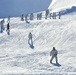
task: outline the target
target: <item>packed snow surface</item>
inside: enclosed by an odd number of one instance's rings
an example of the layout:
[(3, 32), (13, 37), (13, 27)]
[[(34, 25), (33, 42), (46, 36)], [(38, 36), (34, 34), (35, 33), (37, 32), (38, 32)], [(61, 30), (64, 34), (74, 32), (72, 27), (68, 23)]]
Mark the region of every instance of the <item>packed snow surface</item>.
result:
[[(6, 31), (7, 19), (6, 17), (5, 22), (5, 31), (2, 33), (0, 33), (0, 75), (34, 75), (67, 75), (76, 75), (76, 12), (71, 13), (66, 15), (61, 15), (61, 19), (49, 19), (49, 17), (46, 21), (43, 17), (42, 20), (36, 20), (36, 18), (35, 17), (33, 21), (30, 21), (30, 23), (26, 23), (25, 21), (21, 21), (21, 18), (19, 17), (14, 17), (10, 19), (10, 35), (7, 35)], [(76, 6), (76, 0), (65, 0), (63, 3), (63, 0), (52, 0), (52, 2), (49, 7), (50, 10), (54, 11), (58, 11), (69, 8), (73, 6)], [(58, 51), (58, 61), (60, 65), (52, 64), (50, 64), (50, 51), (51, 51), (54, 46)], [(28, 43), (28, 35), (30, 31), (33, 35), (33, 40), (34, 46), (33, 50), (32, 47), (31, 49)], [(55, 63), (55, 60), (52, 61)], [(1, 22), (1, 18), (0, 20)]]
[[(24, 21), (21, 21), (20, 17), (16, 18), (11, 18), (10, 23), (10, 35), (7, 35), (6, 31), (5, 31), (2, 33), (0, 33), (0, 75), (17, 75), (36, 74), (34, 75), (39, 74), (43, 75), (46, 74), (48, 75), (49, 74), (55, 75), (58, 74), (67, 74), (74, 73), (76, 74), (76, 41), (76, 24), (75, 26), (76, 20), (76, 16), (73, 12), (73, 14), (70, 14), (62, 16), (61, 19), (49, 19), (48, 17), (48, 20), (43, 19), (41, 20), (36, 20), (36, 17), (32, 22), (31, 20), (29, 24)], [(56, 47), (56, 48), (58, 51), (58, 58), (59, 64), (62, 66), (58, 66), (50, 64), (50, 52), (52, 49), (52, 47)], [(29, 32), (32, 32), (33, 36), (34, 49), (30, 48), (30, 46), (28, 44), (28, 36)], [(7, 20), (6, 18), (5, 21), (5, 27), (6, 29)], [(55, 61), (56, 60), (52, 61), (55, 62)]]

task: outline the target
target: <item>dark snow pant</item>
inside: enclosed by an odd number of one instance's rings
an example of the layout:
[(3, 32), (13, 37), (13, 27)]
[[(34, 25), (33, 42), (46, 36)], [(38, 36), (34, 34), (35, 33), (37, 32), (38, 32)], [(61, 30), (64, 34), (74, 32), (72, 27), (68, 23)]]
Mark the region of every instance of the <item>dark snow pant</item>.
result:
[(51, 64), (53, 62), (51, 61), (55, 58), (57, 64), (58, 62), (57, 55), (54, 56), (53, 55), (50, 61)]
[(33, 43), (32, 38), (29, 38), (28, 40), (28, 44), (33, 45)]

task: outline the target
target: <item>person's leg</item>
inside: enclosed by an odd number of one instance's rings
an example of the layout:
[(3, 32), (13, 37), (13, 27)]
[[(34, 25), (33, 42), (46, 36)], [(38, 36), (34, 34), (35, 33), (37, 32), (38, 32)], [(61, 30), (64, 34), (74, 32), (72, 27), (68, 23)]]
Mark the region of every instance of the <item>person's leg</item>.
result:
[(52, 61), (54, 57), (55, 56), (52, 56), (50, 62), (51, 64), (52, 62)]
[(56, 54), (55, 59), (56, 59), (56, 63), (58, 63), (58, 59)]
[(29, 43), (30, 39), (28, 39), (28, 44), (30, 44), (30, 41)]
[(5, 30), (4, 25), (1, 26), (2, 30)]
[(33, 41), (31, 37), (31, 45), (33, 45)]
[(1, 25), (1, 34), (3, 31), (3, 29)]
[(7, 33), (9, 36), (10, 34), (10, 30), (8, 28)]

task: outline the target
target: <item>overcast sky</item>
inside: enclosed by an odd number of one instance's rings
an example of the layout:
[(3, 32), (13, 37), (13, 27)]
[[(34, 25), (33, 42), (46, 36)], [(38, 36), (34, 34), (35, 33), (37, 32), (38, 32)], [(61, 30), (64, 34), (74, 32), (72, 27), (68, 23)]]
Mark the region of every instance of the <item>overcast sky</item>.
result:
[(10, 15), (11, 16), (18, 16), (22, 14), (23, 12), (23, 14), (27, 13), (36, 12), (44, 10), (46, 10), (50, 4), (52, 0), (0, 0), (0, 17), (6, 17)]

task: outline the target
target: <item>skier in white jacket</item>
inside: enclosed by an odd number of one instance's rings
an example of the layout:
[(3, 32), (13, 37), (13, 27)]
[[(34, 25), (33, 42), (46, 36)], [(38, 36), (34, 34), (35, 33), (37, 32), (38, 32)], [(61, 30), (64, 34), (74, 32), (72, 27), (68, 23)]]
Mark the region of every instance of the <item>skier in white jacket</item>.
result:
[(54, 46), (53, 49), (50, 53), (50, 56), (52, 56), (50, 62), (51, 64), (52, 62), (52, 61), (55, 57), (56, 63), (58, 63), (58, 59), (57, 56), (58, 52), (55, 48)]
[(28, 44), (33, 45), (32, 37), (32, 33), (30, 32), (28, 36)]

